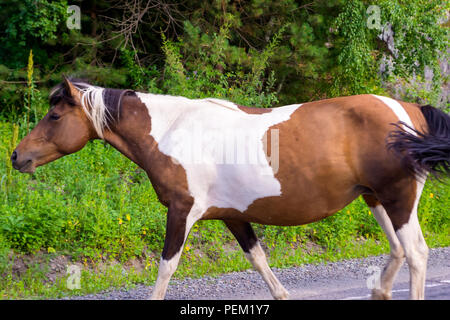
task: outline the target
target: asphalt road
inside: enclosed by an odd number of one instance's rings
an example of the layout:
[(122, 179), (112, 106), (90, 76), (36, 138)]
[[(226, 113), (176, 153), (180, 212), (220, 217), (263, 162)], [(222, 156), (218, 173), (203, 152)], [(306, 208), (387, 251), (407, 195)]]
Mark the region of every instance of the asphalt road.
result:
[[(301, 289), (291, 290), (291, 299), (326, 300), (370, 300), (370, 291), (364, 281), (347, 282), (343, 287), (342, 281), (331, 281), (324, 287), (318, 288), (313, 291), (306, 292)], [(426, 284), (425, 295), (426, 300), (450, 300), (450, 270), (437, 270), (433, 269), (432, 272), (428, 272)], [(393, 300), (404, 300), (409, 299), (409, 273), (403, 269), (392, 290)]]
[[(387, 255), (347, 260), (332, 263), (303, 265), (298, 267), (282, 269), (272, 269), (281, 282), (290, 293), (290, 299), (305, 300), (359, 300), (370, 299), (370, 279), (377, 271), (381, 271), (387, 260)], [(272, 299), (266, 285), (259, 274), (251, 269), (243, 272), (235, 272), (222, 275), (218, 277), (205, 277), (197, 279), (171, 280), (165, 299), (174, 300), (203, 300), (207, 299), (222, 300), (259, 300)], [(450, 300), (450, 247), (431, 249), (429, 254), (426, 287), (425, 299), (436, 300)], [(133, 300), (148, 299), (154, 287), (139, 285), (132, 289), (125, 289), (70, 298), (70, 299)], [(394, 284), (393, 293), (393, 299), (409, 299), (409, 271), (405, 262), (398, 275)]]
[[(369, 278), (374, 274), (374, 270), (382, 270), (388, 256), (379, 256), (362, 259), (355, 259), (314, 266), (307, 265), (302, 267), (276, 270), (277, 276), (289, 291), (291, 300), (370, 300), (371, 290), (367, 287), (371, 285)], [(450, 248), (440, 248), (431, 250), (428, 262), (425, 295), (425, 300), (450, 300)], [(405, 262), (396, 278), (392, 292), (393, 300), (399, 300), (409, 299), (409, 270)], [(273, 299), (265, 287), (251, 291), (243, 290), (236, 294), (222, 298), (229, 299)]]

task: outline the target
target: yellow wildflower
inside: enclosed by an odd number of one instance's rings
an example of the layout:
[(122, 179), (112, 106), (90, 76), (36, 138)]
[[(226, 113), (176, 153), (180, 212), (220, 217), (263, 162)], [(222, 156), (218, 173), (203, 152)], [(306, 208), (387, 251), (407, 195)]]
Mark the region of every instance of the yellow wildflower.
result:
[(429, 198), (433, 198), (434, 196), (434, 194), (432, 193), (430, 193)]
[(118, 222), (120, 226), (123, 222), (124, 221), (120, 218), (118, 218)]
[(128, 213), (126, 216), (126, 220), (129, 221), (131, 220), (131, 217)]

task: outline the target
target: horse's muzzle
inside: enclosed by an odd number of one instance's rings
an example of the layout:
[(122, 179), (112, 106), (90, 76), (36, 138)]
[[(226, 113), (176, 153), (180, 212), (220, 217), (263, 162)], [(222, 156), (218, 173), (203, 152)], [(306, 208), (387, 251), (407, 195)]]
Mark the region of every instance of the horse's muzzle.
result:
[(13, 168), (23, 173), (29, 172), (30, 173), (34, 172), (34, 168), (32, 159), (25, 159), (21, 161), (20, 161), (18, 153), (16, 149), (12, 154), (11, 156), (11, 160)]

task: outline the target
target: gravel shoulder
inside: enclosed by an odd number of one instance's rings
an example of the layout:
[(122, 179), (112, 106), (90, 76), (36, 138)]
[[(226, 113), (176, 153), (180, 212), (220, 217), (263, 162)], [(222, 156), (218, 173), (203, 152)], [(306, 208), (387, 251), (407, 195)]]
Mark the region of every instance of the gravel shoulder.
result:
[[(387, 254), (365, 258), (345, 260), (331, 263), (311, 264), (293, 268), (279, 269), (273, 268), (274, 272), (281, 282), (290, 293), (290, 299), (367, 299), (370, 292), (366, 283), (374, 267), (382, 270), (388, 258)], [(272, 299), (266, 285), (259, 274), (251, 269), (244, 272), (235, 272), (215, 277), (206, 277), (195, 279), (171, 280), (165, 299), (174, 300), (201, 300), (205, 299), (226, 300), (233, 300)], [(426, 299), (450, 299), (450, 247), (431, 249), (428, 261)], [(129, 290), (118, 290), (82, 296), (71, 297), (70, 299), (83, 300), (133, 300), (148, 299), (152, 290), (151, 286), (139, 285)], [(393, 299), (408, 299), (409, 273), (406, 262), (398, 274), (395, 282), (393, 294)]]

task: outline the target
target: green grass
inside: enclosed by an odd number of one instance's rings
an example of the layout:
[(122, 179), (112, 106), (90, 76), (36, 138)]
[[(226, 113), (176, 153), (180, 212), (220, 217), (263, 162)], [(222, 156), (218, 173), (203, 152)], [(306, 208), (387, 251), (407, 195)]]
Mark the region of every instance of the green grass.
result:
[[(165, 230), (166, 208), (157, 201), (156, 195), (145, 173), (113, 148), (99, 141), (90, 143), (80, 152), (67, 156), (40, 168), (32, 175), (22, 174), (10, 168), (9, 155), (16, 144), (13, 125), (0, 122), (0, 247), (0, 297), (7, 299), (24, 298), (49, 298), (96, 292), (113, 287), (133, 286), (138, 283), (151, 284), (156, 279), (159, 257), (163, 245)], [(256, 233), (263, 243), (271, 266), (282, 268), (310, 263), (316, 263), (379, 254), (388, 252), (388, 244), (382, 231), (362, 200), (358, 199), (335, 215), (316, 223), (293, 227), (281, 227), (254, 225)], [(221, 221), (201, 221), (195, 225), (187, 241), (175, 278), (198, 277), (248, 269), (250, 266), (230, 233)], [(419, 207), (419, 218), (426, 241), (430, 247), (450, 246), (450, 219), (448, 213), (450, 198), (450, 185), (427, 182)], [(67, 288), (65, 270), (60, 271), (52, 281), (48, 279), (52, 259), (65, 256), (69, 263), (76, 263), (82, 267), (81, 290), (71, 290)], [(22, 260), (27, 261), (21, 273), (17, 273), (17, 263)], [(129, 267), (132, 261), (137, 261), (135, 268)], [(25, 133), (20, 130), (19, 138)]]

